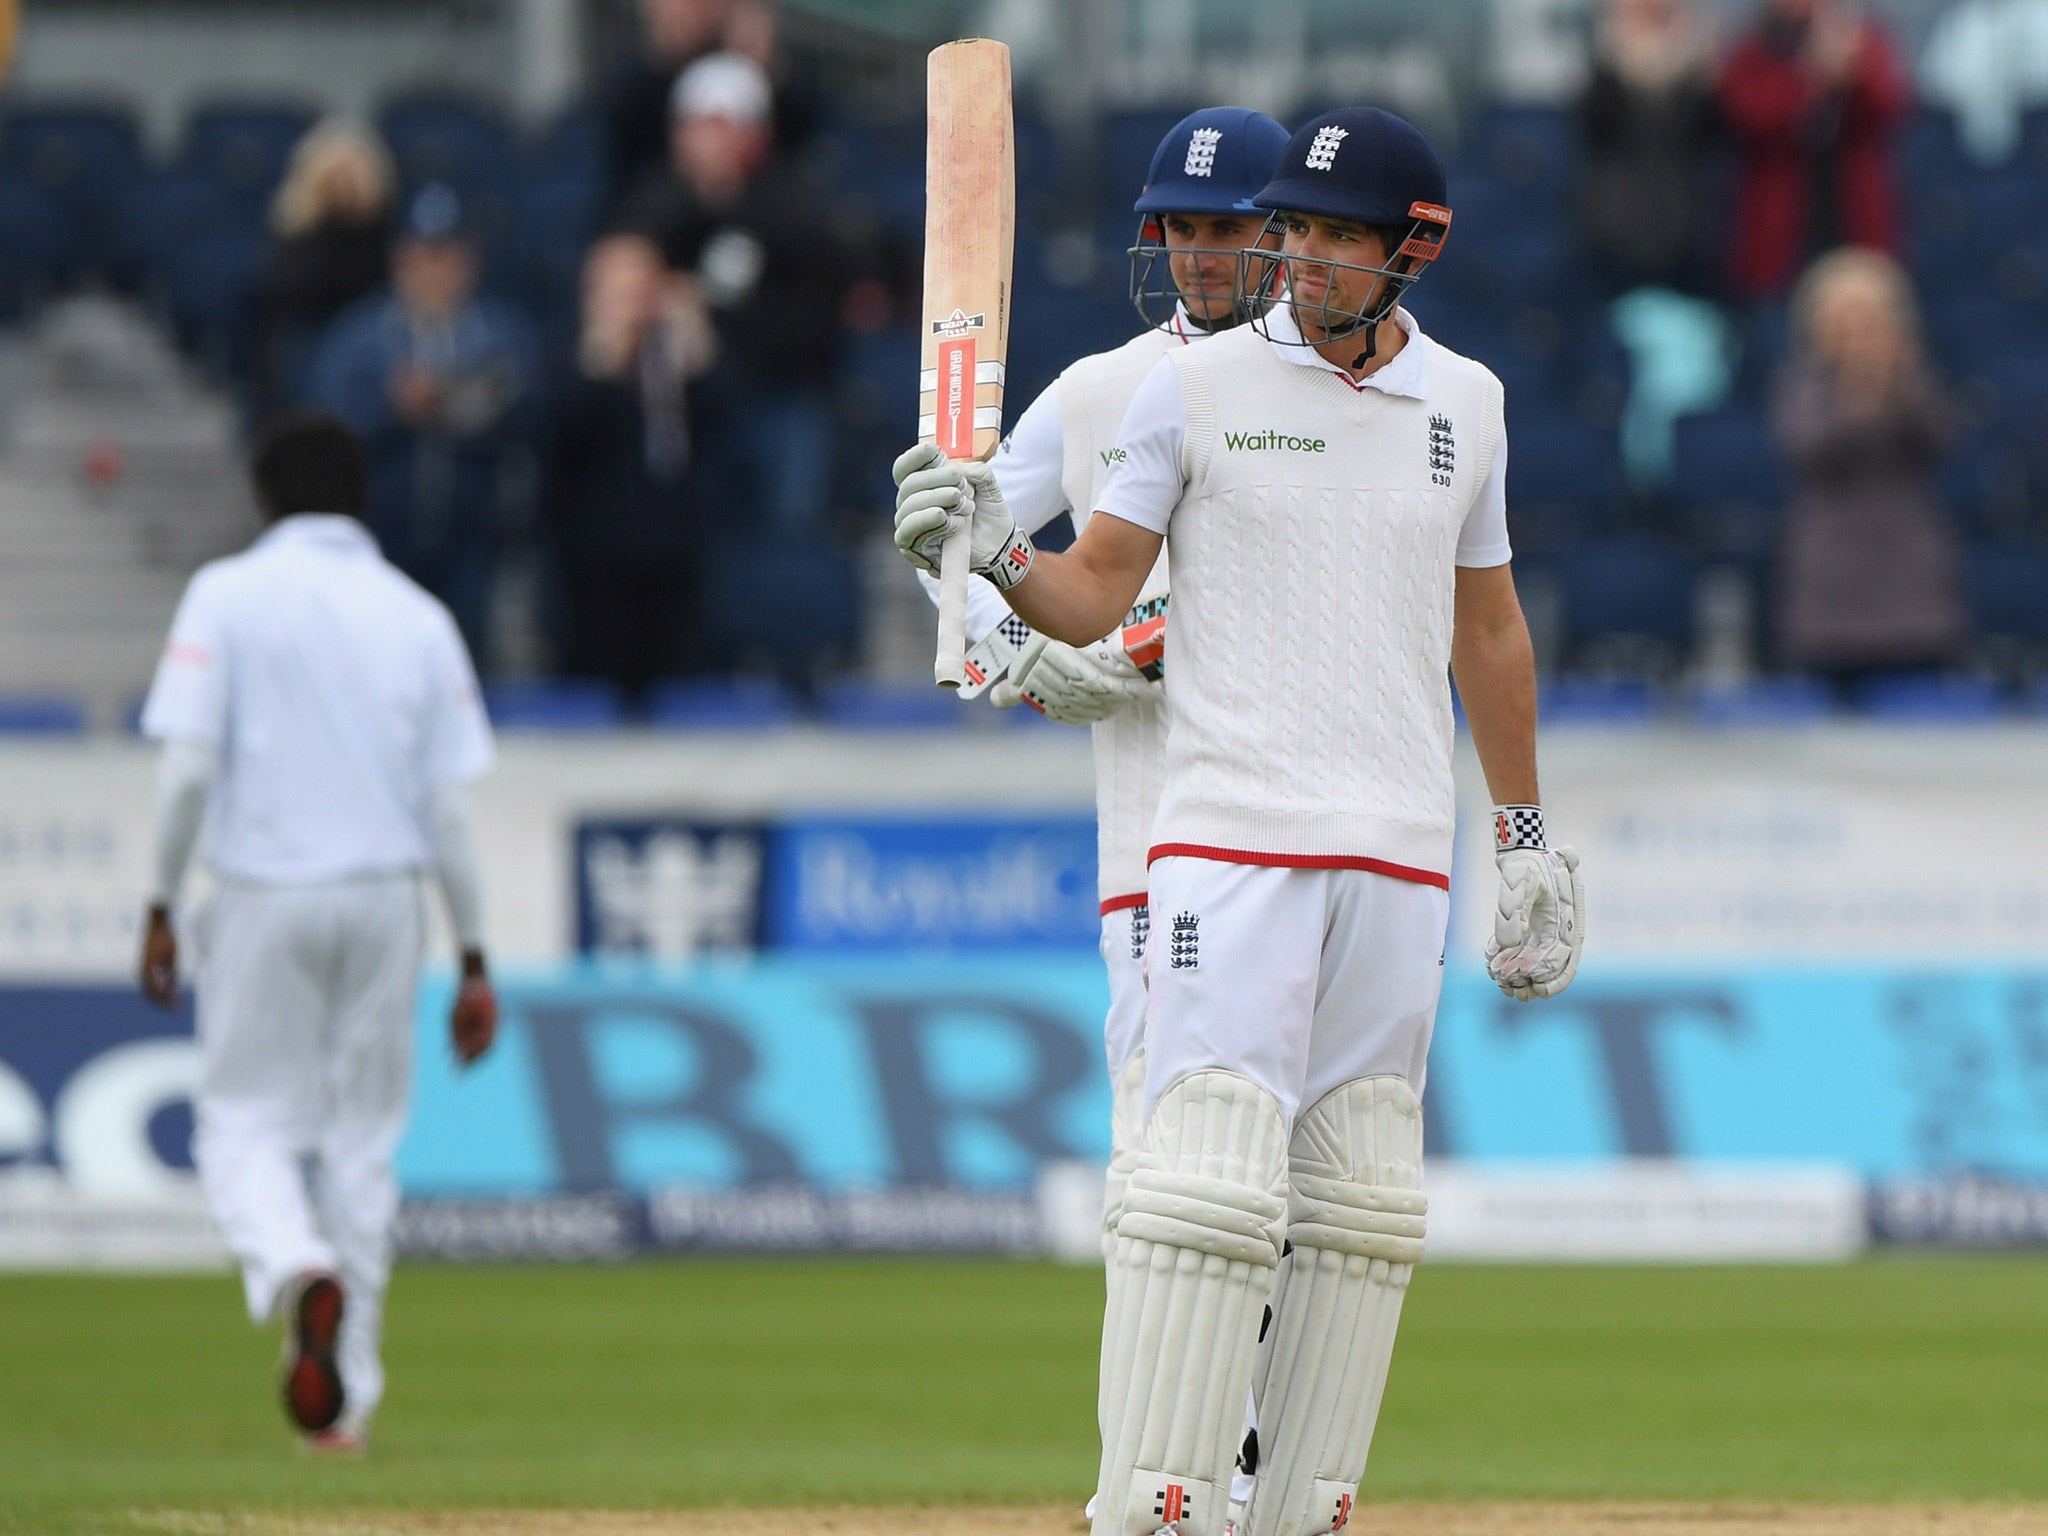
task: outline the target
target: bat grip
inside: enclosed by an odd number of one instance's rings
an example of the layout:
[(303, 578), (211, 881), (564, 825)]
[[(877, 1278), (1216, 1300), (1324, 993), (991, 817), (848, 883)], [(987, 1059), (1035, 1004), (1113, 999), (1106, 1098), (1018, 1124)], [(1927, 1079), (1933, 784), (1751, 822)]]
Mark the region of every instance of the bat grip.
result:
[(935, 681), (941, 687), (957, 689), (965, 683), (966, 611), (971, 551), (971, 528), (965, 519), (942, 544), (939, 578), (937, 647), (934, 668)]

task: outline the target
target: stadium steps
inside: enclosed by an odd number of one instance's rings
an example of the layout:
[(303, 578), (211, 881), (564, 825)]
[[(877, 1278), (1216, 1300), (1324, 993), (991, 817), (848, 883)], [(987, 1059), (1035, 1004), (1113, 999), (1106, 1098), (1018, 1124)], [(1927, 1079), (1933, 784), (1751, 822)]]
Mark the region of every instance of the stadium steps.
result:
[(98, 725), (117, 725), (146, 686), (185, 579), (198, 563), (245, 543), (254, 526), (240, 470), (232, 405), (193, 377), (155, 326), (138, 311), (101, 299), (85, 299), (51, 309), (31, 332), (0, 348), (6, 403), (0, 422), (0, 544), (9, 554), (0, 565), (0, 694), (65, 692), (83, 700)]

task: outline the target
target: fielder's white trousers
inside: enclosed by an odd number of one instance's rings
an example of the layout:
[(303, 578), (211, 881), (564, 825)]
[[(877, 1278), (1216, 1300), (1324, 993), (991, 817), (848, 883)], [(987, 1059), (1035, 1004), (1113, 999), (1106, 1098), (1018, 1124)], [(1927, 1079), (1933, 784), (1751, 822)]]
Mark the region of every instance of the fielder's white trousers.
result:
[(1363, 870), (1274, 867), (1175, 856), (1158, 859), (1150, 867), (1149, 1013), (1146, 1030), (1145, 1121), (1169, 1085), (1190, 1073), (1218, 1068), (1248, 1077), (1278, 1098), (1290, 1127), (1302, 1110), (1347, 1081), (1370, 1076), (1399, 1076), (1422, 1094), (1427, 1054), (1442, 986), (1449, 895), (1442, 889)]
[(266, 887), (224, 882), (201, 920), (197, 1004), (201, 1067), (194, 1142), (195, 1162), (215, 1220), (242, 1269), (250, 1315), (259, 1324), (271, 1317), (294, 1277), (309, 1268), (338, 1272), (347, 1295), (339, 1358), (347, 1402), (341, 1427), (362, 1429), (382, 1396), (381, 1313), (390, 1267), (390, 1231), (399, 1200), (392, 1162), (404, 1128), (410, 1085), (411, 1037), (423, 929), (418, 881), (406, 873), (300, 886)]

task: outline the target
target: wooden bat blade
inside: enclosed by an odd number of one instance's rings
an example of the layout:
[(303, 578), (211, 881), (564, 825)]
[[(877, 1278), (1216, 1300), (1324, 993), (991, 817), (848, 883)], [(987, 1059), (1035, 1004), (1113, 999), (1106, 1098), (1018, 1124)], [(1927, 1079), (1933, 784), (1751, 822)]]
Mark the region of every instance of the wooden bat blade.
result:
[[(941, 45), (928, 58), (927, 189), (919, 434), (957, 460), (989, 458), (1001, 440), (1014, 241), (1014, 150), (1009, 49), (998, 41), (972, 39)], [(966, 551), (953, 552), (968, 539), (964, 528), (947, 542), (940, 578), (940, 629), (934, 675), (942, 686), (959, 687), (965, 679)]]

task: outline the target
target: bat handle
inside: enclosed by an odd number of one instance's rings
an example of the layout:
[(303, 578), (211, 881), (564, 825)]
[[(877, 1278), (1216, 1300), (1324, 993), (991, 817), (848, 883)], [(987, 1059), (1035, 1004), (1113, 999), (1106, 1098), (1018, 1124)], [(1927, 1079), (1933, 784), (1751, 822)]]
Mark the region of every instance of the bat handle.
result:
[(953, 531), (942, 546), (939, 578), (937, 646), (934, 668), (935, 681), (941, 687), (956, 689), (965, 683), (966, 611), (971, 551), (971, 529), (963, 519), (963, 524)]

